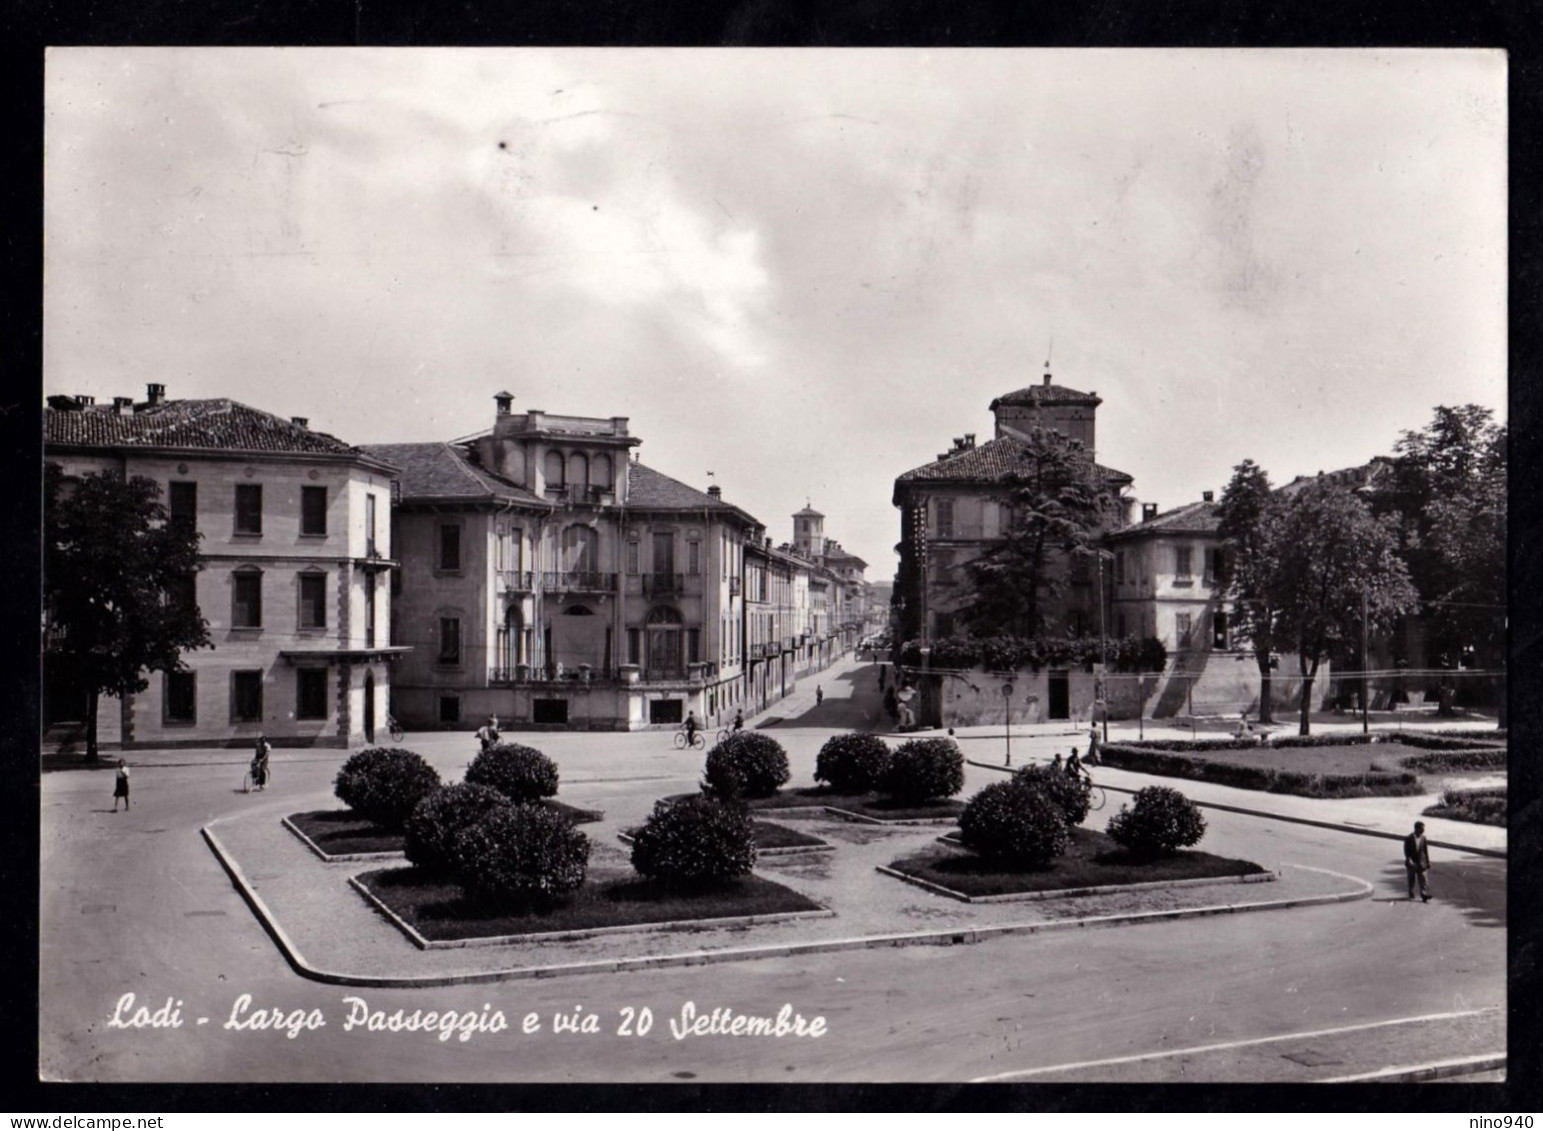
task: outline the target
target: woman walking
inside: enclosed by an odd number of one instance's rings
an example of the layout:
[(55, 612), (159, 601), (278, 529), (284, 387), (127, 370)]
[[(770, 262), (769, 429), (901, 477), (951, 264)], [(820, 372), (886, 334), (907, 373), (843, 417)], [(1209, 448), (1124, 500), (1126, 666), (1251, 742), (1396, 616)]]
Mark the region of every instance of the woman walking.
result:
[(120, 758), (117, 765), (113, 798), (114, 798), (114, 812), (118, 812), (118, 799), (122, 799), (125, 812), (129, 807), (130, 803), (129, 770), (125, 760)]

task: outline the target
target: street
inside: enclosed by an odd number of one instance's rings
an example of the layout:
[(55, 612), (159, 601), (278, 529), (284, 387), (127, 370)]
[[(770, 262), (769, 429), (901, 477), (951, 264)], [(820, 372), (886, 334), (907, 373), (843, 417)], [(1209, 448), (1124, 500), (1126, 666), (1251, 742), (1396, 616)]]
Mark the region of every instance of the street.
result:
[[(962, 1081), (984, 1079), (1312, 1080), (1503, 1051), (1505, 988), (1505, 860), (1450, 852), (1435, 853), (1436, 899), (1428, 906), (1406, 902), (1396, 841), (1208, 809), (1205, 851), (1329, 869), (1374, 883), (1374, 897), (1354, 902), (1109, 929), (998, 938), (973, 946), (854, 950), (716, 965), (428, 989), (355, 988), (307, 981), (290, 968), (198, 834), (209, 820), (330, 807), (330, 785), (344, 752), (276, 750), (274, 784), (266, 794), (241, 794), (243, 751), (177, 752), (135, 760), (133, 809), (113, 814), (109, 772), (54, 772), (42, 776), (41, 1078), (72, 1081), (386, 1081), (665, 1082)], [(647, 813), (654, 799), (696, 785), (701, 753), (674, 751), (668, 731), (625, 734), (547, 733), (508, 736), (543, 748), (562, 768), (562, 799), (607, 810), (600, 838)], [(789, 749), (794, 785), (810, 784), (816, 750), (832, 733), (879, 718), (875, 668), (849, 659), (802, 682), (794, 696), (755, 720)], [(825, 1021), (825, 1035), (739, 1037), (682, 1033), (686, 1003), (699, 1015), (718, 1009), (775, 1018), (780, 1010)], [(504, 1015), (500, 1031), (380, 1031), (348, 1023), (351, 1011)], [(409, 734), (402, 745), (425, 754), (450, 781), (472, 756), (469, 734)], [(175, 1002), (178, 1027), (110, 1025), (125, 994), (135, 995), (118, 1020)], [(1014, 764), (1068, 748), (1065, 734), (1013, 738)], [(1002, 739), (961, 739), (967, 759), (1001, 760)], [(232, 1010), (241, 1020), (269, 1010), (290, 1028), (231, 1027)], [(970, 766), (964, 797), (1001, 775)], [(315, 1010), (325, 1024), (297, 1031), (292, 1015)], [(1103, 821), (1126, 796), (1112, 794)]]

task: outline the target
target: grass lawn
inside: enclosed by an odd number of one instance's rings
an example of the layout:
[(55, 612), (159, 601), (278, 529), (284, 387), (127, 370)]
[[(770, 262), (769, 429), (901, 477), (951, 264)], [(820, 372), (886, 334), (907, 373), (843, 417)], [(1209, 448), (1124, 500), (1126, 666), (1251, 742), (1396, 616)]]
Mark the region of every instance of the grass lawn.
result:
[[(754, 841), (759, 850), (801, 847), (826, 847), (829, 843), (822, 839), (770, 821), (752, 820)], [(637, 835), (638, 827), (624, 829), (623, 834), (630, 841)]]
[(748, 876), (718, 887), (692, 892), (677, 891), (623, 870), (595, 871), (581, 888), (562, 901), (548, 905), (493, 910), (466, 902), (458, 885), (415, 868), (397, 868), (366, 873), (357, 879), (427, 940), (440, 941), (579, 930), (658, 923), (824, 910), (818, 904), (789, 888), (757, 876)]
[(1115, 885), (1225, 877), (1261, 873), (1267, 870), (1250, 861), (1224, 858), (1201, 852), (1183, 851), (1173, 856), (1150, 861), (1132, 861), (1108, 835), (1081, 827), (1072, 829), (1068, 852), (1041, 871), (1013, 871), (968, 851), (938, 844), (890, 863), (890, 868), (970, 896), (1011, 894)]
[[(342, 855), (381, 852), (399, 852), (404, 850), (405, 836), (403, 832), (383, 828), (347, 809), (310, 812), (290, 815), (288, 819), (328, 855)], [(547, 798), (542, 804), (563, 814), (575, 825), (603, 820), (603, 813), (578, 808)]]
[(1403, 766), (1404, 759), (1425, 755), (1426, 751), (1394, 742), (1369, 744), (1292, 747), (1259, 746), (1239, 749), (1160, 750), (1133, 743), (1112, 744), (1102, 750), (1104, 763), (1111, 767), (1159, 775), (1214, 782), (1239, 788), (1317, 797), (1412, 796), (1424, 791), (1415, 774)]
[(1471, 790), (1447, 790), (1442, 796), (1441, 802), (1424, 810), (1424, 815), (1503, 827), (1507, 824), (1507, 790), (1504, 786)]
[(964, 810), (964, 803), (956, 800), (939, 800), (920, 806), (908, 805), (876, 793), (844, 794), (822, 787), (804, 787), (779, 791), (771, 797), (751, 800), (749, 804), (752, 810), (768, 810), (828, 806), (883, 820), (934, 819), (956, 817)]

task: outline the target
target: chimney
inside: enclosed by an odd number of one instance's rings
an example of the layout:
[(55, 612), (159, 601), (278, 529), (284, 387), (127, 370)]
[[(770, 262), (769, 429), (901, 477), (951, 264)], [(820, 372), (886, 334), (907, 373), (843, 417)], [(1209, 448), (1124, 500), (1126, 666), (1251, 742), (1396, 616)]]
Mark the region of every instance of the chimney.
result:
[(82, 408), (93, 406), (95, 402), (95, 398), (91, 395), (77, 394), (75, 398), (79, 406)]
[(1205, 503), (1212, 503), (1214, 500), (1214, 492), (1210, 490), (1207, 490), (1202, 492), (1202, 498)]
[(493, 395), (497, 406), (497, 415), (506, 415), (510, 414), (513, 400), (513, 395), (505, 391)]
[(1142, 503), (1142, 521), (1145, 522), (1155, 518), (1158, 512), (1158, 505), (1155, 503)]
[(133, 403), (133, 398), (125, 396), (114, 396), (112, 402), (114, 410), (120, 415), (125, 415), (132, 412)]
[(1052, 374), (1047, 370), (1043, 376), (1043, 385), (1048, 388), (1052, 382)]
[(721, 500), (721, 487), (715, 484), (708, 487), (707, 489), (707, 493), (713, 500)]
[(166, 389), (164, 384), (156, 383), (151, 383), (147, 385), (147, 401), (150, 406), (155, 406), (161, 404), (165, 399)]
[(308, 418), (299, 416), (294, 416), (289, 419), (291, 419), (291, 423), (301, 428), (308, 428)]
[(976, 445), (976, 434), (968, 433), (964, 437), (964, 444), (965, 450), (973, 450)]

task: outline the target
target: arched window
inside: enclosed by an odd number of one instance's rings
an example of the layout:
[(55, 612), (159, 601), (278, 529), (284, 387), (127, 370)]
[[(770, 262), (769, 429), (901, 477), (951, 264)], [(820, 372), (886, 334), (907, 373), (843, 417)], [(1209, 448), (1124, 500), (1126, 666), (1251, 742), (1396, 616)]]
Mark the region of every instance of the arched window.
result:
[(594, 610), (582, 605), (572, 605), (562, 610), (562, 615), (567, 616), (595, 616)]
[(562, 453), (554, 450), (549, 450), (544, 457), (544, 475), (546, 488), (562, 488), (565, 484), (565, 477), (564, 473), (565, 465)]
[(582, 453), (576, 452), (570, 455), (568, 463), (568, 481), (570, 485), (583, 489), (587, 489), (589, 482), (589, 462), (587, 456)]
[(575, 525), (567, 528), (563, 534), (563, 569), (568, 572), (595, 572), (598, 559), (598, 537), (594, 530), (586, 526)]
[(650, 626), (667, 626), (671, 625), (678, 626), (683, 625), (683, 619), (679, 611), (669, 606), (660, 606), (652, 610), (648, 615), (646, 623)]
[(592, 481), (595, 486), (604, 490), (611, 490), (614, 486), (614, 474), (613, 465), (610, 457), (602, 453), (595, 456), (592, 462)]

